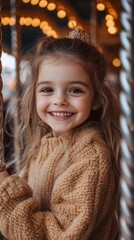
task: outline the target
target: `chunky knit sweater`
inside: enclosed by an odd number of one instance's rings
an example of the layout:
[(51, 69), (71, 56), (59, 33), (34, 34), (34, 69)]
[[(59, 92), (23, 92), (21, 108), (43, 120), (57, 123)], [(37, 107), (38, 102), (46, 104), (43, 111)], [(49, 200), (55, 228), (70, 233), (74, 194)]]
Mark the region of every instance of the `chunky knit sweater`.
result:
[(40, 149), (37, 156), (33, 155), (22, 171), (21, 176), (13, 175), (6, 178), (0, 186), (0, 230), (5, 238), (11, 240), (115, 240), (118, 232), (118, 228), (115, 211), (117, 200), (117, 186), (114, 167), (112, 163), (110, 151), (104, 141), (96, 131), (90, 129), (83, 130), (78, 134), (76, 142), (72, 144), (68, 158), (63, 157), (66, 151), (69, 139), (64, 136), (56, 138), (52, 137), (43, 137)]

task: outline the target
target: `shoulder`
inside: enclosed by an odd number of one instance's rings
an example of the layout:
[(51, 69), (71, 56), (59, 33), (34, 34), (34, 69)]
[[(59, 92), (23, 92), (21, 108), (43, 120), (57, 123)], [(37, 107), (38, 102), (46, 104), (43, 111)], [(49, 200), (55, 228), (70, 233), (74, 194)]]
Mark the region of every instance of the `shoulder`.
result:
[(73, 151), (74, 150), (77, 152), (79, 152), (85, 149), (92, 152), (100, 154), (100, 152), (105, 152), (110, 153), (110, 150), (107, 144), (104, 140), (101, 134), (98, 130), (92, 128), (88, 128), (81, 131), (77, 134), (76, 135), (73, 147)]
[(110, 151), (107, 145), (103, 139), (100, 133), (95, 130), (91, 129), (85, 129), (87, 130), (83, 130), (76, 135), (76, 140), (72, 146), (71, 151), (69, 155), (69, 159), (67, 163), (66, 167), (62, 173), (58, 178), (56, 182), (56, 184), (63, 184), (64, 180), (69, 187), (72, 183), (74, 188), (75, 183), (81, 183), (83, 187), (84, 186), (88, 186), (88, 188), (92, 189), (94, 193), (96, 186), (101, 183), (103, 185), (104, 183), (108, 183), (108, 179), (114, 179), (114, 169), (112, 169), (112, 159)]
[(99, 132), (93, 129), (85, 129), (78, 133), (77, 137), (76, 135), (76, 140), (73, 145), (70, 154), (70, 164), (76, 165), (75, 164), (82, 166), (86, 166), (86, 169), (90, 168), (98, 171), (103, 171), (103, 170), (107, 172), (108, 171), (112, 168), (112, 154), (108, 146)]

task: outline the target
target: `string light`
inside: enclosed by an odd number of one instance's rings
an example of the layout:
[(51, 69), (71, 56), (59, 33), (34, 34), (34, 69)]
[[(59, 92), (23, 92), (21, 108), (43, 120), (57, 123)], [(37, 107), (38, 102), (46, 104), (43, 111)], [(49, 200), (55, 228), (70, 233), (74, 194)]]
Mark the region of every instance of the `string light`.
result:
[(57, 16), (60, 18), (65, 18), (66, 17), (66, 13), (65, 10), (60, 10), (57, 12)]
[[(57, 6), (54, 0), (50, 0), (50, 2), (47, 1), (49, 0), (21, 0), (25, 3), (29, 3), (33, 5), (37, 5), (37, 3), (39, 7), (43, 8), (47, 7), (47, 10), (50, 11), (54, 11), (56, 8), (57, 12), (57, 17), (62, 19), (63, 18), (67, 17), (68, 19), (67, 6), (66, 8), (63, 4), (61, 9), (60, 10), (61, 4), (60, 6), (58, 2)], [(78, 25), (78, 21), (77, 23), (76, 19), (69, 19), (68, 22), (68, 27), (72, 29), (77, 27)], [(83, 28), (82, 25), (81, 28)]]
[(121, 62), (119, 58), (115, 58), (114, 60), (113, 58), (112, 64), (116, 67), (120, 67), (121, 66)]
[(68, 27), (71, 29), (73, 29), (77, 27), (77, 22), (75, 18), (74, 17), (70, 17), (69, 21), (68, 22)]
[(37, 5), (39, 2), (39, 0), (31, 0), (31, 4), (33, 5)]
[(39, 7), (44, 8), (47, 6), (48, 2), (47, 0), (41, 0), (39, 3)]
[(50, 11), (52, 11), (56, 9), (56, 4), (54, 2), (50, 2), (49, 4), (48, 2), (47, 9)]
[(60, 18), (64, 18), (68, 15), (67, 14), (65, 7), (62, 5), (58, 5), (57, 8), (57, 17)]
[(105, 5), (102, 3), (98, 3), (96, 7), (98, 11), (104, 11), (105, 9)]
[(24, 17), (20, 17), (19, 23), (22, 27), (25, 23), (25, 18)]
[[(36, 18), (33, 19), (29, 17), (20, 17), (19, 24), (22, 26), (30, 26), (30, 25), (34, 27), (40, 27), (40, 28), (44, 34), (48, 35), (48, 32), (50, 37), (50, 35), (56, 38), (58, 37), (58, 35), (55, 30), (52, 29), (52, 28), (47, 21), (41, 21), (40, 19)], [(6, 19), (4, 18), (2, 18), (2, 22), (4, 22), (4, 19), (6, 20), (5, 22), (7, 23), (4, 25), (8, 25), (9, 23), (9, 18), (7, 17)], [(51, 29), (51, 33), (50, 31)]]
[(35, 17), (32, 21), (32, 26), (34, 27), (38, 27), (40, 24), (40, 19), (36, 18)]
[(109, 28), (107, 29), (110, 34), (116, 34), (118, 31), (118, 29), (115, 25), (114, 17), (110, 14), (107, 14), (105, 17), (106, 22), (106, 26)]
[(29, 0), (22, 0), (24, 4), (25, 3), (29, 3), (31, 1)]
[(32, 23), (32, 18), (28, 17), (26, 18), (25, 19), (25, 24), (26, 26), (30, 26)]
[(109, 19), (109, 20), (106, 21), (106, 25), (107, 27), (111, 27), (115, 26), (115, 22), (114, 21)]
[(16, 21), (14, 17), (10, 17), (9, 20), (9, 25), (11, 26), (15, 25)]
[(46, 21), (42, 21), (40, 24), (40, 28), (42, 29), (46, 26), (48, 26), (48, 22)]
[(3, 17), (2, 20), (2, 24), (5, 25), (9, 25), (9, 17)]
[(108, 31), (110, 34), (114, 34), (118, 32), (118, 28), (116, 27), (110, 26), (109, 28), (108, 26)]
[(52, 29), (49, 25), (48, 26), (44, 26), (42, 29), (42, 30), (45, 34), (50, 30)]
[(105, 17), (106, 22), (108, 20), (113, 20), (113, 16), (111, 14), (107, 14)]
[[(38, 5), (43, 8), (48, 7), (46, 8), (50, 11), (57, 10), (57, 17), (59, 18), (63, 18), (67, 17), (69, 19), (68, 22), (68, 27), (72, 29), (73, 29), (79, 26), (80, 25), (77, 21), (75, 17), (71, 16), (69, 18), (67, 10), (64, 6), (65, 5), (58, 5), (56, 6), (55, 2), (52, 0), (48, 4), (48, 1), (46, 0), (22, 0), (24, 4), (25, 3), (29, 3), (33, 5)], [(101, 2), (102, 3), (97, 3), (96, 8), (97, 6), (97, 10), (102, 11), (106, 8), (107, 8), (108, 13), (105, 17), (106, 24), (107, 28), (107, 30), (110, 34), (114, 34), (118, 32), (118, 28), (115, 25), (114, 16), (115, 14), (117, 18), (117, 15), (111, 4), (108, 3), (108, 1), (105, 1), (105, 4)], [(28, 17), (27, 18), (21, 17), (20, 20), (20, 25), (24, 25), (28, 26), (32, 25), (34, 27), (39, 27), (42, 29), (48, 24), (46, 23), (42, 23), (44, 22), (39, 19), (35, 18), (35, 19)], [(10, 19), (6, 17), (5, 16), (2, 20), (2, 24), (5, 25), (9, 25), (11, 26), (15, 24), (15, 19)], [(82, 29), (82, 26), (81, 27)]]

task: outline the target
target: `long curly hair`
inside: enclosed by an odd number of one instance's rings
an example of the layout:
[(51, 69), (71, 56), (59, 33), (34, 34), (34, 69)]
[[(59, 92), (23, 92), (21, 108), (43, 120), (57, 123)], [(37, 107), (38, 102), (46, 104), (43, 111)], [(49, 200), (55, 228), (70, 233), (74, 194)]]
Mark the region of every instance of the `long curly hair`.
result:
[(23, 153), (22, 160), (25, 160), (30, 153), (31, 152), (39, 147), (41, 140), (42, 136), (52, 131), (45, 123), (39, 124), (40, 120), (37, 114), (36, 107), (36, 85), (40, 67), (41, 64), (44, 59), (49, 56), (58, 58), (63, 57), (70, 57), (70, 61), (73, 61), (81, 65), (89, 75), (93, 85), (96, 99), (100, 102), (100, 106), (96, 111), (92, 111), (88, 119), (77, 129), (93, 127), (99, 130), (111, 150), (114, 162), (118, 168), (119, 146), (120, 139), (119, 122), (119, 113), (118, 102), (117, 100), (105, 83), (106, 65), (103, 54), (97, 47), (76, 38), (66, 38), (55, 39), (51, 37), (48, 38), (44, 37), (38, 41), (30, 57), (29, 61), (30, 79), (28, 79), (28, 85), (21, 100), (21, 107), (20, 116), (21, 120), (17, 130), (19, 132), (19, 136), (21, 144), (21, 152)]

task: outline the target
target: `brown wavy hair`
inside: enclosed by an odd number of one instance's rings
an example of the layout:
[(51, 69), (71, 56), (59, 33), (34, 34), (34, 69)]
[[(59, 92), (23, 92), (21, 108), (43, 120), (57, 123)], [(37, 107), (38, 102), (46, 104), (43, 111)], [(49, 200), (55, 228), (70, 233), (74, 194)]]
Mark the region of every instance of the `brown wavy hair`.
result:
[(97, 47), (78, 39), (65, 38), (55, 39), (51, 37), (48, 38), (44, 37), (38, 41), (29, 59), (30, 79), (28, 79), (29, 83), (21, 100), (21, 110), (20, 112), (21, 120), (17, 130), (19, 133), (19, 137), (21, 144), (21, 153), (23, 153), (23, 157), (20, 159), (25, 160), (30, 153), (34, 150), (38, 148), (40, 144), (42, 136), (52, 131), (45, 123), (39, 126), (39, 118), (36, 111), (36, 84), (39, 72), (40, 66), (42, 62), (46, 57), (51, 56), (56, 58), (63, 57), (69, 57), (72, 61), (76, 62), (82, 66), (88, 74), (93, 84), (96, 99), (100, 102), (100, 107), (95, 111), (91, 112), (89, 118), (77, 129), (93, 127), (99, 130), (111, 150), (116, 167), (118, 167), (119, 145), (120, 140), (119, 121), (119, 113), (118, 102), (117, 100), (105, 83), (106, 65), (103, 54), (99, 51)]

